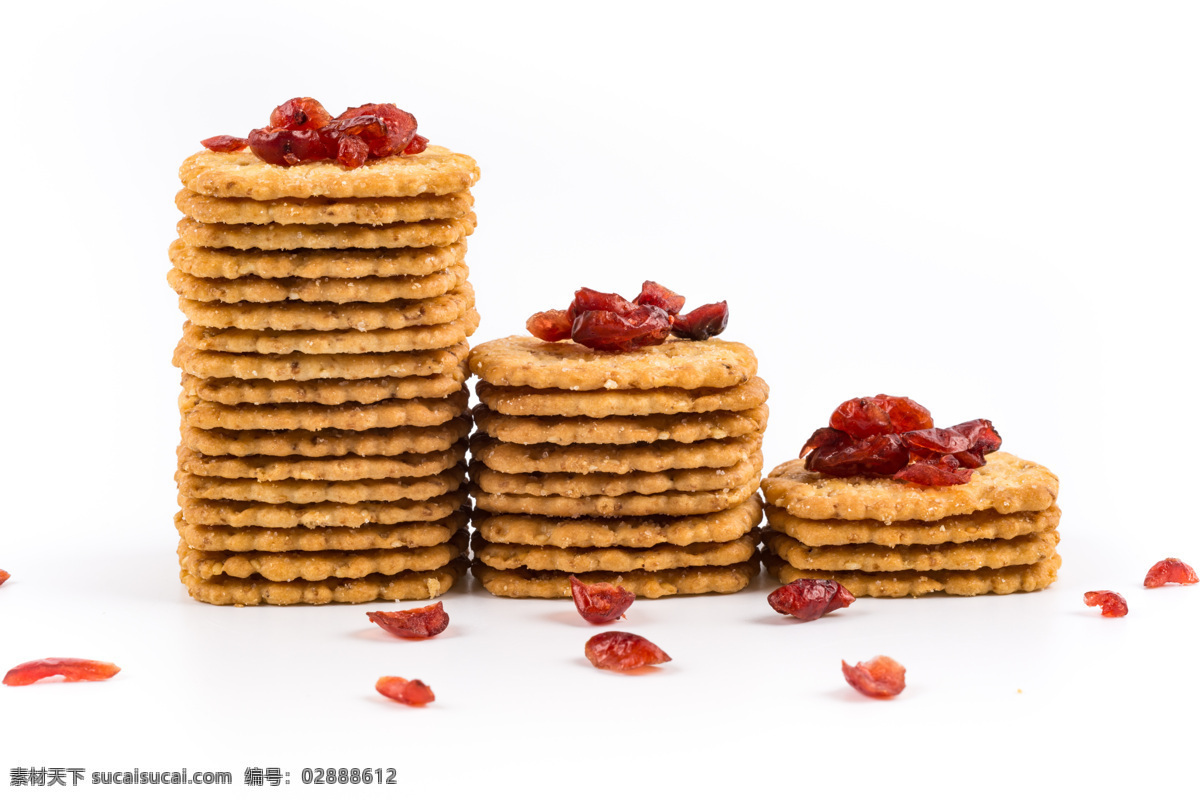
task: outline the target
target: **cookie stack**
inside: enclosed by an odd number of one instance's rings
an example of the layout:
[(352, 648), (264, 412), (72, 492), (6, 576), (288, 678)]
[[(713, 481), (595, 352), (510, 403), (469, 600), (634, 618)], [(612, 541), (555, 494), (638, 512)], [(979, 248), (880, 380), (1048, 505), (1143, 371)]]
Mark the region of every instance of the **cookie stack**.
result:
[(954, 595), (1004, 594), (1042, 589), (1054, 582), (1061, 560), (1056, 551), (1060, 510), (1055, 503), (1059, 480), (1046, 468), (1004, 452), (992, 453), (966, 484), (942, 487), (921, 486), (888, 478), (837, 478), (806, 470), (802, 459), (787, 462), (774, 469), (762, 483), (770, 531), (764, 536), (765, 560), (769, 572), (785, 584), (800, 578), (834, 578), (856, 596), (899, 597), (941, 592)]
[(350, 171), (328, 161), (285, 167), (268, 165), (249, 152), (200, 152), (184, 161), (176, 204), (186, 216), (178, 225), (179, 238), (171, 245), (169, 281), (188, 320), (173, 363), (183, 370), (178, 482), (181, 579), (194, 599), (216, 604), (292, 604), (428, 598), (446, 591), (466, 569), (465, 452), (470, 426), (466, 380), (467, 339), (479, 322), (465, 259), (465, 239), (475, 227), (470, 190), (479, 172), (470, 158), (433, 145), (420, 155), (380, 158)]
[(601, 353), (571, 342), (548, 343), (529, 337), (512, 337), (475, 346), (469, 361), (481, 403), (474, 411), (478, 432), (471, 442), (471, 490), (475, 500), (474, 574), (491, 594), (510, 597), (570, 597), (569, 576), (618, 584), (643, 597), (740, 591), (758, 571), (756, 527), (763, 512), (757, 492), (762, 464), (761, 443), (767, 420), (767, 384), (756, 376), (757, 361), (748, 346), (732, 342), (672, 340), (628, 353)]

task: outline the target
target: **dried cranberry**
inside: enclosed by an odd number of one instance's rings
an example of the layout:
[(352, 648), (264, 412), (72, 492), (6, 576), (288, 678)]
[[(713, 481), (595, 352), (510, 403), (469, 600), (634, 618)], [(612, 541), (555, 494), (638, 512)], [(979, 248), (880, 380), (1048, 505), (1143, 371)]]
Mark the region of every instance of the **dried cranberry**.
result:
[(889, 699), (899, 694), (905, 687), (905, 668), (890, 657), (880, 655), (866, 662), (861, 662), (852, 667), (842, 660), (842, 671), (847, 682), (858, 691), (866, 696), (878, 699)]
[(270, 127), (275, 129), (298, 130), (317, 130), (328, 124), (332, 119), (332, 115), (315, 99), (308, 97), (297, 97), (289, 100), (274, 109), (270, 116)]
[(857, 440), (851, 440), (848, 444), (818, 447), (808, 454), (806, 467), (811, 470), (839, 477), (868, 476), (890, 476), (908, 463), (909, 455), (902, 445), (900, 437), (894, 433)]
[(554, 342), (570, 338), (572, 334), (572, 318), (567, 310), (550, 310), (536, 313), (527, 320), (526, 328), (532, 335), (544, 341)]
[(77, 658), (47, 658), (21, 664), (9, 670), (3, 679), (4, 685), (15, 686), (28, 685), (49, 677), (62, 676), (66, 682), (107, 680), (120, 672), (120, 668), (111, 663)]
[(653, 281), (645, 281), (642, 286), (642, 290), (633, 302), (637, 305), (652, 305), (661, 308), (671, 315), (678, 315), (685, 303), (685, 297), (672, 291)]
[(1169, 583), (1184, 584), (1182, 585), (1195, 584), (1199, 581), (1196, 571), (1186, 563), (1176, 558), (1167, 558), (1152, 566), (1145, 577), (1144, 586), (1148, 588), (1157, 588)]
[(234, 152), (242, 150), (248, 146), (248, 139), (241, 137), (237, 137), (225, 135), (220, 135), (207, 138), (201, 141), (202, 146), (211, 151), (218, 152)]
[(429, 141), (427, 138), (415, 133), (412, 139), (403, 151), (403, 155), (415, 155), (425, 151)]
[(850, 435), (832, 428), (827, 427), (818, 429), (812, 434), (803, 447), (799, 457), (803, 458), (814, 449), (825, 447), (835, 448), (844, 446), (852, 441)]
[(652, 666), (671, 661), (671, 659), (665, 652), (648, 640), (638, 635), (619, 631), (609, 631), (592, 636), (585, 645), (585, 655), (596, 668), (621, 671), (635, 670), (643, 667)]
[(686, 314), (675, 317), (672, 328), (673, 333), (682, 338), (701, 341), (706, 340), (721, 333), (727, 327), (729, 314), (727, 302), (723, 301), (718, 303), (699, 306)]
[(931, 414), (924, 406), (904, 396), (892, 396), (884, 394), (878, 394), (873, 398), (887, 413), (892, 424), (893, 432), (900, 433), (932, 427), (933, 423)]
[[(352, 131), (351, 135), (360, 136), (366, 140), (372, 156), (382, 157), (403, 153), (416, 134), (417, 122), (414, 116), (392, 104), (369, 104), (348, 109), (340, 115), (327, 128), (340, 125), (346, 126), (348, 130), (366, 124), (365, 129)], [(383, 126), (382, 134), (373, 126), (376, 120)]]
[(862, 397), (846, 401), (837, 407), (831, 416), (829, 424), (832, 428), (845, 432), (858, 439), (862, 439), (879, 434), (885, 434), (893, 432), (893, 425), (889, 415), (881, 403), (874, 398)]
[(637, 311), (639, 307), (616, 293), (603, 293), (585, 287), (576, 291), (574, 300), (568, 308), (568, 313), (573, 321), (582, 313), (589, 311), (603, 311), (612, 312), (624, 316), (630, 315)]
[(581, 581), (575, 576), (571, 574), (570, 579), (572, 597), (576, 607), (582, 617), (589, 622), (595, 624), (602, 624), (622, 618), (635, 599), (634, 593), (626, 589), (607, 582), (588, 584)]
[(970, 469), (963, 469), (955, 456), (946, 455), (936, 459), (924, 459), (912, 462), (907, 466), (895, 472), (893, 476), (896, 479), (927, 486), (946, 486), (966, 484), (974, 472)]
[(629, 352), (645, 346), (661, 344), (669, 336), (671, 329), (670, 317), (660, 307), (648, 306), (635, 306), (631, 314), (625, 315), (610, 311), (583, 311), (575, 317), (571, 334), (574, 341), (597, 350), (616, 352)]
[(952, 429), (929, 428), (903, 433), (901, 437), (904, 445), (915, 455), (921, 458), (934, 457), (944, 454), (953, 454), (967, 450), (971, 443), (967, 436)]
[[(332, 155), (344, 169), (353, 169), (361, 166), (366, 163), (370, 154), (368, 146), (364, 140), (355, 136), (343, 136), (336, 139), (335, 149)], [(326, 140), (327, 153), (329, 151), (330, 141)]]
[(263, 128), (252, 130), (249, 136), (249, 147), (256, 156), (268, 163), (280, 166), (289, 166), (314, 161), (324, 160), (327, 156), (325, 147), (318, 132), (310, 130), (275, 130)]
[(412, 706), (423, 706), (435, 700), (434, 694), (430, 687), (419, 680), (407, 680), (403, 678), (394, 676), (383, 676), (376, 682), (376, 690), (384, 696), (401, 703)]
[(9, 573), (4, 570), (0, 569), (0, 586), (5, 582), (11, 577)]
[(771, 607), (780, 614), (790, 615), (804, 622), (815, 620), (831, 612), (848, 606), (854, 602), (855, 598), (844, 586), (834, 580), (812, 579), (799, 579), (772, 592), (767, 598)]
[(1102, 616), (1113, 618), (1126, 616), (1128, 612), (1128, 606), (1123, 596), (1115, 592), (1105, 590), (1101, 591), (1090, 591), (1085, 593), (1084, 598), (1085, 604), (1090, 607), (1100, 606)]
[(432, 637), (444, 631), (449, 623), (448, 614), (444, 611), (442, 601), (435, 604), (415, 609), (387, 612), (366, 612), (369, 619), (388, 632), (403, 638), (423, 639)]

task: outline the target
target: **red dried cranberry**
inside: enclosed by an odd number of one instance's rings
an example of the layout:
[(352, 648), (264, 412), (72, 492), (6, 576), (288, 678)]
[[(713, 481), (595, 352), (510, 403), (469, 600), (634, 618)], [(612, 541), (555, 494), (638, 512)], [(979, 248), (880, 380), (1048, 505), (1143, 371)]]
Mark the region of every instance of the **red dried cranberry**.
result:
[(255, 129), (249, 133), (249, 147), (256, 156), (268, 163), (280, 166), (290, 166), (302, 163), (323, 160), (327, 157), (326, 150), (317, 131), (307, 130), (292, 131), (288, 130)]
[(550, 310), (536, 313), (527, 320), (526, 327), (531, 334), (539, 339), (549, 342), (554, 342), (570, 338), (572, 333), (572, 318), (567, 310)]
[(317, 101), (310, 97), (297, 97), (289, 100), (274, 109), (270, 116), (270, 127), (274, 129), (297, 130), (317, 130), (328, 124), (332, 119), (332, 115)]
[(423, 706), (435, 700), (434, 692), (420, 680), (407, 680), (403, 678), (394, 676), (383, 676), (376, 682), (376, 690), (386, 697), (409, 706)]
[(638, 306), (630, 302), (618, 294), (599, 292), (585, 287), (576, 291), (574, 299), (568, 309), (568, 313), (573, 321), (582, 313), (589, 311), (605, 311), (627, 316), (638, 310)]
[(344, 169), (353, 169), (361, 166), (366, 163), (370, 154), (367, 143), (361, 138), (354, 136), (342, 136), (335, 139), (328, 139), (324, 140), (328, 153), (331, 143), (335, 142), (335, 151), (331, 154)]
[(899, 694), (905, 687), (905, 668), (890, 657), (880, 655), (866, 662), (861, 662), (852, 667), (842, 660), (842, 671), (847, 682), (860, 693), (875, 699), (889, 699)]
[(904, 396), (892, 396), (884, 394), (877, 394), (873, 399), (887, 412), (893, 427), (893, 432), (900, 433), (932, 427), (933, 423), (931, 414), (924, 406)]
[(837, 477), (870, 476), (890, 476), (908, 463), (909, 455), (903, 447), (899, 436), (895, 434), (885, 434), (859, 440), (852, 440), (844, 445), (819, 447), (810, 452), (806, 464), (808, 469)]
[(1000, 449), (1002, 440), (990, 421), (985, 419), (977, 419), (952, 426), (948, 429), (966, 436), (969, 444), (961, 452), (956, 453), (962, 466), (974, 468), (981, 467), (986, 463), (985, 456)]
[(671, 331), (677, 336), (685, 339), (702, 341), (718, 335), (727, 327), (729, 314), (727, 302), (723, 301), (718, 303), (702, 305), (685, 314), (675, 317)]
[(449, 615), (445, 612), (441, 601), (431, 605), (415, 609), (387, 612), (366, 612), (369, 619), (388, 632), (403, 638), (423, 639), (432, 637), (444, 631), (449, 623)]
[(831, 612), (848, 606), (854, 602), (855, 598), (846, 588), (836, 581), (819, 579), (799, 579), (772, 592), (768, 597), (768, 602), (774, 610), (781, 614), (790, 615), (804, 622), (815, 620)]
[(607, 582), (588, 584), (581, 581), (575, 576), (571, 574), (570, 582), (573, 601), (581, 616), (590, 623), (602, 624), (622, 618), (635, 599), (634, 593), (626, 589)]
[(862, 439), (879, 434), (892, 433), (893, 425), (886, 409), (874, 398), (862, 397), (846, 401), (837, 407), (830, 418), (830, 427), (845, 432), (858, 439)]
[(235, 152), (245, 149), (248, 145), (248, 139), (241, 137), (237, 137), (225, 135), (218, 135), (201, 141), (202, 146), (211, 151), (218, 152)]
[(415, 133), (412, 139), (403, 151), (403, 155), (415, 155), (424, 152), (430, 140), (425, 137)]
[(601, 669), (624, 671), (633, 670), (668, 662), (672, 660), (663, 650), (645, 638), (635, 634), (616, 631), (609, 631), (592, 636), (585, 645), (585, 655), (594, 666)]
[(9, 573), (4, 570), (0, 569), (0, 586), (11, 577)]
[(915, 455), (921, 458), (937, 457), (943, 454), (954, 454), (968, 449), (970, 442), (969, 437), (951, 429), (929, 428), (904, 433), (901, 437), (904, 445)]
[(970, 469), (963, 469), (955, 456), (946, 455), (939, 458), (918, 460), (895, 472), (893, 476), (896, 479), (927, 486), (945, 486), (966, 484), (974, 472)]
[(1119, 593), (1105, 590), (1086, 592), (1084, 596), (1085, 604), (1090, 607), (1100, 606), (1102, 616), (1113, 618), (1126, 616), (1128, 612), (1128, 606), (1126, 601)]
[(414, 116), (390, 103), (370, 104), (347, 109), (331, 125), (369, 118), (381, 122), (384, 129), (383, 134), (379, 136), (374, 127), (362, 132), (355, 131), (353, 135), (361, 136), (366, 140), (372, 156), (382, 157), (403, 153), (416, 134), (417, 122)]
[(642, 286), (642, 290), (633, 302), (637, 305), (653, 305), (661, 308), (671, 315), (678, 315), (685, 303), (685, 297), (672, 291), (653, 281), (645, 281)]
[(627, 316), (611, 311), (583, 311), (576, 316), (572, 328), (572, 340), (596, 350), (616, 352), (629, 352), (645, 346), (661, 344), (669, 336), (671, 329), (670, 317), (662, 309), (654, 306), (637, 306)]
[(1144, 586), (1148, 588), (1157, 588), (1169, 583), (1173, 583), (1186, 585), (1195, 584), (1199, 581), (1196, 571), (1186, 563), (1176, 558), (1167, 558), (1157, 563), (1150, 568), (1144, 580)]
[(9, 670), (3, 678), (3, 684), (11, 686), (19, 686), (28, 685), (49, 677), (62, 676), (66, 682), (107, 680), (120, 672), (120, 668), (111, 663), (77, 658), (48, 658), (24, 663)]
[(816, 430), (804, 445), (800, 453), (800, 458), (804, 458), (808, 453), (815, 449), (825, 447), (839, 448), (851, 442), (851, 438), (848, 434), (829, 427), (825, 427)]

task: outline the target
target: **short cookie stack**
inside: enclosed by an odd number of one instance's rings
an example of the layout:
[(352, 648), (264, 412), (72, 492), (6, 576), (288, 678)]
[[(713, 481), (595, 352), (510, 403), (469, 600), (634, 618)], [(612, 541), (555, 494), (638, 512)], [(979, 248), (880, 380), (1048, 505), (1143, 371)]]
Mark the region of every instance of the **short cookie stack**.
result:
[(898, 597), (941, 592), (954, 595), (1004, 594), (1042, 589), (1055, 581), (1061, 560), (1056, 551), (1060, 510), (1055, 504), (1059, 480), (1046, 468), (1001, 451), (987, 456), (987, 464), (975, 471), (968, 484), (940, 487), (921, 486), (887, 478), (837, 478), (808, 471), (802, 459), (787, 462), (774, 469), (762, 484), (770, 530), (764, 538), (767, 570), (784, 584), (800, 578), (831, 578), (841, 583), (855, 596)]
[(350, 171), (328, 161), (286, 167), (267, 165), (250, 152), (200, 152), (184, 161), (176, 204), (186, 216), (178, 225), (179, 239), (171, 245), (169, 281), (188, 320), (173, 362), (183, 370), (178, 482), (181, 579), (194, 599), (216, 604), (293, 604), (429, 598), (446, 591), (465, 570), (467, 545), (464, 480), (467, 435), (466, 340), (479, 323), (465, 260), (466, 238), (476, 226), (469, 189), (479, 176), (473, 159), (432, 145), (421, 155), (382, 157)]
[(763, 513), (757, 492), (762, 464), (761, 443), (767, 420), (767, 385), (756, 375), (757, 361), (748, 346), (732, 342), (675, 340), (627, 353), (598, 352), (571, 342), (546, 343), (529, 337), (512, 337), (475, 346), (469, 358), (481, 403), (474, 411), (478, 432), (472, 440), (471, 488), (476, 504), (474, 574), (491, 594), (509, 597), (568, 597), (572, 573), (586, 582), (611, 581), (643, 597), (738, 591), (758, 572), (756, 527)]

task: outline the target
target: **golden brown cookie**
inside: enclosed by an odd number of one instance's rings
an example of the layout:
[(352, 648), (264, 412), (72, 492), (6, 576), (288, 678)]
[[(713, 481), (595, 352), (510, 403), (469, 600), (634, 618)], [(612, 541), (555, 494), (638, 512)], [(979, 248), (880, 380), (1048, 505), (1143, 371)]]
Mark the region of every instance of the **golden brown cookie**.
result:
[(651, 495), (666, 492), (688, 492), (711, 491), (747, 484), (753, 480), (762, 468), (762, 454), (756, 451), (748, 459), (733, 467), (721, 469), (702, 468), (656, 472), (635, 472), (622, 475), (610, 473), (597, 473), (588, 475), (569, 473), (500, 473), (483, 466), (481, 462), (473, 462), (470, 473), (473, 483), (483, 492), (494, 494), (576, 497), (601, 496), (612, 497), (629, 494)]
[(590, 548), (568, 548), (492, 543), (478, 537), (471, 543), (477, 559), (488, 566), (501, 570), (521, 569), (561, 571), (566, 573), (652, 571), (702, 566), (726, 566), (746, 562), (756, 555), (758, 533), (752, 532), (730, 542), (707, 542), (680, 546), (665, 544), (643, 549), (616, 547)]
[[(640, 597), (653, 598), (676, 595), (690, 595), (710, 593), (734, 593), (746, 587), (759, 570), (759, 561), (755, 559), (749, 562), (726, 566), (696, 567), (655, 571), (611, 572), (591, 572), (578, 575), (579, 579), (587, 583), (606, 582), (621, 586)], [(570, 573), (537, 571), (524, 569), (498, 570), (476, 561), (472, 568), (473, 573), (487, 591), (496, 596), (520, 598), (558, 598), (571, 596)]]
[(308, 481), (343, 481), (397, 479), (428, 477), (452, 468), (466, 457), (466, 440), (455, 443), (450, 449), (436, 452), (400, 454), (386, 457), (347, 456), (328, 458), (278, 458), (259, 456), (240, 457), (228, 456), (206, 456), (184, 447), (178, 448), (178, 467), (194, 475), (232, 479), (250, 478), (261, 481), (301, 480)]
[(308, 528), (299, 527), (277, 528), (196, 525), (186, 522), (181, 512), (175, 515), (175, 524), (183, 541), (193, 548), (212, 551), (265, 551), (269, 552), (345, 550), (371, 550), (393, 548), (427, 547), (450, 541), (456, 532), (463, 529), (468, 517), (466, 511), (457, 511), (443, 519), (432, 521), (401, 523), (390, 525), (366, 525), (355, 528), (340, 527)]
[(181, 383), (184, 391), (203, 400), (230, 405), (242, 404), (313, 403), (324, 405), (336, 405), (349, 402), (372, 403), (390, 399), (439, 398), (453, 394), (460, 390), (466, 378), (465, 370), (460, 368), (439, 375), (353, 380), (281, 381), (251, 380), (247, 381), (235, 378), (205, 379), (183, 373)]
[(572, 342), (547, 343), (534, 338), (517, 336), (482, 343), (472, 350), (469, 363), (473, 374), (493, 385), (559, 389), (575, 391), (675, 388), (688, 390), (700, 388), (730, 387), (747, 381), (755, 375), (758, 363), (751, 349), (743, 344), (715, 339), (700, 341), (670, 339), (661, 345), (646, 347), (627, 353), (600, 352)]
[(431, 453), (450, 449), (470, 431), (470, 418), (462, 417), (440, 426), (417, 428), (404, 427), (363, 431), (340, 431), (333, 429), (318, 432), (296, 431), (277, 432), (267, 431), (233, 431), (222, 429), (205, 430), (185, 425), (181, 427), (182, 445), (205, 456), (259, 456), (320, 458), (332, 456), (390, 456), (412, 453)]
[(177, 233), (186, 244), (196, 247), (272, 250), (322, 249), (364, 249), (445, 246), (457, 242), (475, 231), (476, 217), (472, 211), (460, 218), (396, 223), (378, 226), (349, 224), (341, 225), (297, 225), (270, 223), (263, 225), (236, 225), (200, 223), (188, 218), (181, 219), (177, 225)]
[(663, 442), (629, 445), (521, 445), (499, 442), (484, 436), (476, 435), (471, 442), (472, 457), (495, 471), (508, 473), (565, 472), (586, 474), (599, 473), (661, 472), (666, 470), (733, 467), (761, 449), (761, 436), (757, 435), (720, 440), (706, 440), (693, 443)]
[(604, 519), (599, 518), (561, 519), (527, 515), (493, 515), (477, 511), (472, 523), (482, 538), (491, 542), (561, 547), (623, 547), (646, 548), (662, 544), (687, 545), (699, 542), (725, 542), (737, 539), (756, 527), (762, 518), (762, 502), (756, 494), (740, 505), (717, 513), (687, 517), (655, 517)]
[(1032, 511), (1001, 514), (993, 510), (945, 518), (931, 522), (915, 521), (901, 521), (888, 524), (875, 520), (802, 520), (777, 507), (768, 505), (766, 513), (770, 527), (810, 546), (829, 546), (870, 544), (888, 547), (968, 542), (984, 539), (1006, 539), (1056, 530), (1062, 513), (1056, 505), (1038, 513)]
[(242, 579), (225, 577), (201, 580), (181, 570), (180, 578), (192, 598), (209, 604), (242, 606), (263, 604), (280, 605), (343, 603), (359, 603), (387, 600), (418, 600), (434, 598), (449, 590), (467, 568), (466, 559), (459, 559), (441, 568), (423, 572), (404, 572), (389, 576), (373, 575), (356, 579), (330, 579), (312, 582), (299, 580), (279, 582), (253, 578)]
[(214, 223), (264, 225), (269, 223), (310, 225), (333, 224), (385, 225), (400, 222), (412, 222), (462, 217), (472, 209), (473, 197), (467, 192), (440, 195), (428, 194), (411, 197), (389, 198), (281, 198), (264, 202), (242, 198), (221, 198), (199, 194), (183, 188), (175, 196), (176, 207), (185, 215), (199, 222)]
[(446, 348), (465, 341), (478, 327), (480, 320), (478, 312), (472, 307), (460, 319), (440, 325), (416, 326), (393, 330), (381, 329), (366, 331), (271, 331), (267, 332), (230, 328), (224, 329), (204, 328), (185, 323), (183, 341), (196, 350), (210, 350), (233, 353), (284, 354), (296, 353), (311, 354), (353, 354), (397, 352)]
[(789, 583), (802, 578), (835, 579), (857, 597), (890, 597), (919, 596), (936, 592), (964, 596), (1035, 591), (1045, 588), (1056, 580), (1061, 559), (1058, 553), (1033, 564), (992, 569), (923, 572), (911, 571), (873, 573), (867, 572), (798, 570), (768, 551), (763, 558), (769, 573), (782, 583)]
[(465, 554), (467, 546), (467, 535), (460, 532), (447, 542), (420, 548), (398, 548), (377, 550), (288, 552), (283, 553), (207, 551), (193, 549), (181, 540), (178, 551), (181, 570), (197, 578), (205, 581), (221, 577), (246, 578), (257, 576), (268, 581), (319, 581), (332, 578), (353, 579), (374, 575), (393, 575), (398, 573), (439, 569)]
[(366, 502), (357, 503), (269, 504), (248, 502), (201, 500), (179, 495), (179, 504), (185, 520), (194, 525), (277, 528), (359, 527), (365, 525), (388, 525), (406, 522), (430, 521), (445, 518), (463, 506), (467, 498), (466, 491), (457, 491), (445, 495), (420, 501)]
[(459, 489), (465, 481), (465, 469), (459, 465), (432, 476), (395, 479), (368, 479), (337, 481), (303, 480), (260, 481), (253, 479), (199, 476), (180, 471), (176, 475), (177, 487), (183, 495), (197, 499), (280, 504), (391, 502), (406, 500), (424, 500), (442, 495)]
[(520, 444), (631, 444), (664, 441), (691, 442), (732, 438), (760, 433), (765, 429), (768, 415), (766, 405), (742, 412), (728, 412), (720, 411), (696, 414), (654, 415), (600, 418), (578, 417), (527, 417), (502, 415), (480, 404), (472, 412), (480, 433), (499, 441)]
[(202, 429), (255, 430), (303, 430), (312, 431), (330, 429), (361, 431), (376, 428), (390, 428), (403, 426), (422, 427), (442, 425), (464, 414), (469, 394), (464, 389), (443, 399), (421, 398), (406, 400), (386, 400), (370, 404), (354, 403), (332, 405), (293, 403), (265, 405), (225, 405), (201, 400), (185, 393), (180, 396), (179, 405), (183, 423)]
[(761, 484), (768, 504), (783, 508), (791, 515), (806, 519), (872, 519), (888, 522), (907, 520), (931, 521), (991, 509), (1004, 513), (1045, 510), (1053, 504), (1058, 492), (1058, 478), (1046, 468), (1004, 452), (988, 455), (985, 466), (977, 470), (967, 484), (944, 487), (927, 487), (887, 478), (837, 478), (805, 470), (802, 459), (793, 460), (776, 467)]
[(466, 242), (459, 242), (441, 247), (381, 249), (367, 251), (349, 250), (303, 250), (275, 251), (219, 249), (193, 247), (178, 239), (171, 244), (168, 254), (172, 264), (183, 273), (199, 278), (232, 280), (252, 276), (267, 279), (325, 279), (388, 278), (429, 275), (462, 263), (467, 251)]
[(591, 517), (690, 516), (713, 513), (739, 505), (757, 493), (758, 477), (757, 473), (750, 482), (725, 489), (705, 492), (667, 492), (656, 494), (627, 494), (614, 497), (600, 496), (569, 497), (497, 494), (489, 494), (476, 489), (473, 493), (477, 509), (497, 514), (534, 515), (567, 518)]
[(554, 389), (533, 389), (521, 386), (498, 386), (480, 381), (475, 388), (483, 404), (497, 413), (516, 416), (588, 417), (599, 418), (661, 414), (696, 414), (720, 411), (747, 411), (766, 403), (769, 393), (767, 383), (760, 378), (756, 377), (726, 388), (677, 389), (673, 388), (577, 391)]
[(1029, 534), (1009, 539), (991, 539), (972, 542), (888, 547), (873, 545), (850, 545), (819, 547), (809, 547), (784, 534), (769, 532), (764, 537), (767, 548), (795, 568), (805, 570), (883, 572), (916, 571), (996, 569), (1009, 566), (1031, 564), (1042, 560), (1054, 553), (1059, 540), (1058, 532), (1054, 530), (1038, 534)]
[(466, 282), (470, 269), (462, 262), (428, 275), (391, 277), (371, 277), (347, 279), (331, 278), (306, 279), (302, 278), (269, 279), (253, 276), (231, 279), (198, 278), (176, 269), (169, 270), (167, 277), (168, 284), (180, 297), (197, 302), (246, 303), (279, 303), (289, 301), (342, 304), (359, 302), (382, 303), (398, 300), (416, 300), (432, 298), (448, 293)]
[(458, 368), (468, 350), (466, 342), (442, 349), (391, 353), (328, 355), (290, 354), (286, 355), (236, 354), (195, 350), (182, 341), (176, 348), (172, 363), (187, 373), (202, 378), (228, 378), (297, 381), (332, 379), (363, 379), (436, 375)]

